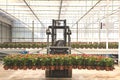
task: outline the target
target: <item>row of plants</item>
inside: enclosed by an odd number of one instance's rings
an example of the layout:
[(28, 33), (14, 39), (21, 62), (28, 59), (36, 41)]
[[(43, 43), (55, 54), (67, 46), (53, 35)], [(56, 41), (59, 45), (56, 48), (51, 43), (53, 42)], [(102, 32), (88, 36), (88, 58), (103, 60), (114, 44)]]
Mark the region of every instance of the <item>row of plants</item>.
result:
[(47, 44), (45, 43), (39, 43), (33, 42), (35, 43), (29, 42), (10, 42), (12, 43), (8, 42), (4, 42), (6, 43), (1, 43), (0, 46), (0, 48), (43, 48), (47, 46)]
[(101, 56), (89, 55), (83, 54), (79, 55), (75, 54), (64, 54), (66, 55), (58, 54), (60, 55), (56, 54), (54, 55), (48, 54), (19, 54), (15, 55), (11, 55), (7, 56), (3, 59), (4, 68), (5, 70), (12, 69), (16, 70), (19, 69), (24, 69), (22, 70), (31, 69), (35, 70), (38, 69), (46, 70), (44, 69), (56, 70), (73, 69), (86, 69), (91, 70), (89, 69), (104, 70), (108, 70), (106, 71), (113, 70), (114, 68), (114, 62), (112, 58), (108, 58)]
[[(6, 42), (4, 43), (0, 43), (0, 48), (43, 48), (47, 47), (47, 43), (45, 42)], [(90, 42), (71, 42), (71, 47), (74, 48), (87, 48), (85, 49), (90, 48), (94, 48), (95, 49), (100, 48), (98, 49), (104, 48), (105, 50), (106, 46), (106, 42), (102, 42), (98, 43), (99, 42), (92, 42), (94, 43)], [(118, 47), (118, 42), (109, 42), (108, 44), (108, 48), (111, 49), (117, 49)]]
[[(101, 48), (105, 49), (106, 47), (106, 42), (102, 42), (98, 43), (99, 42), (92, 42), (94, 43), (90, 42), (86, 43), (88, 42), (79, 42), (77, 43), (71, 43), (71, 47), (74, 48), (92, 48), (97, 49), (97, 48), (101, 49)], [(118, 42), (109, 42), (108, 44), (108, 48), (111, 49), (117, 49), (118, 47)]]

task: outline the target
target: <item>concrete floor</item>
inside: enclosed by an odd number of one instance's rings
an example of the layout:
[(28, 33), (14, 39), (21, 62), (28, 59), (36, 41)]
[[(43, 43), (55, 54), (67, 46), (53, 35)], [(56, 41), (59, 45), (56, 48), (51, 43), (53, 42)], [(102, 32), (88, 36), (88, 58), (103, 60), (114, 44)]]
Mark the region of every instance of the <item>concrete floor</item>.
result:
[(83, 69), (85, 70), (81, 69), (83, 70), (73, 69), (72, 76), (72, 78), (45, 78), (45, 71), (43, 70), (4, 70), (3, 67), (2, 63), (0, 63), (0, 80), (120, 80), (120, 68), (119, 66), (115, 66), (115, 69), (112, 71), (101, 71), (93, 70), (89, 70)]

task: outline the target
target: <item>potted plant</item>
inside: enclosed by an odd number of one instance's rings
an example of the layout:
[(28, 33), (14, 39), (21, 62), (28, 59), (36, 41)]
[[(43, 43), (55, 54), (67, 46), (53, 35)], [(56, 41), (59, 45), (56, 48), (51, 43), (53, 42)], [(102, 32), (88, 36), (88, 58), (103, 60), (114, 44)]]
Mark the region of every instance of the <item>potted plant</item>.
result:
[(64, 68), (67, 69), (68, 69), (68, 61), (69, 61), (68, 57), (64, 57)]
[(73, 55), (71, 56), (72, 60), (72, 66), (75, 70), (77, 68), (78, 64), (77, 58), (78, 59), (77, 55)]
[(106, 71), (113, 70), (114, 60), (111, 58), (106, 58), (105, 61), (105, 69)]
[(27, 69), (29, 65), (29, 59), (24, 57), (22, 58), (21, 59), (23, 63), (23, 69), (26, 70), (27, 70)]
[[(36, 68), (37, 58), (31, 58), (32, 64), (32, 69), (35, 70), (36, 70)], [(30, 61), (29, 59), (28, 63)]]
[(71, 71), (72, 67), (72, 62), (73, 64), (72, 60), (73, 61), (71, 57), (70, 56), (66, 57), (67, 59), (67, 63), (68, 69), (70, 69)]
[(72, 44), (71, 45), (72, 48), (76, 48), (75, 44), (74, 43)]
[(22, 44), (20, 42), (18, 45), (18, 48), (22, 48)]
[(51, 63), (51, 57), (48, 55), (46, 58), (46, 69), (50, 69)]
[(40, 60), (41, 62), (41, 69), (44, 70), (45, 70), (46, 66), (46, 57), (42, 56)]
[[(37, 68), (40, 69), (41, 67), (41, 60), (40, 59), (42, 58), (38, 57), (36, 63)], [(49, 63), (49, 62), (48, 61), (48, 63)]]
[(3, 60), (4, 64), (3, 62), (4, 66), (4, 69), (7, 70), (11, 67), (11, 61), (12, 61), (9, 57), (5, 57)]
[(55, 59), (55, 69), (58, 70), (59, 70), (60, 60), (59, 62), (60, 57), (58, 56), (56, 56)]
[(78, 56), (77, 58), (76, 56), (77, 66), (78, 64), (78, 69), (82, 69), (83, 63), (83, 57), (82, 56)]
[(13, 58), (13, 69), (16, 70), (19, 68), (19, 61), (18, 57), (14, 57), (16, 58)]
[(88, 57), (86, 60), (86, 66), (88, 70), (92, 69), (92, 57)]
[(51, 57), (50, 62), (50, 68), (51, 70), (55, 70), (55, 58), (53, 57)]
[(100, 61), (100, 69), (103, 70), (105, 69), (105, 58), (102, 58)]
[(64, 57), (60, 57), (59, 62), (60, 70), (64, 70)]

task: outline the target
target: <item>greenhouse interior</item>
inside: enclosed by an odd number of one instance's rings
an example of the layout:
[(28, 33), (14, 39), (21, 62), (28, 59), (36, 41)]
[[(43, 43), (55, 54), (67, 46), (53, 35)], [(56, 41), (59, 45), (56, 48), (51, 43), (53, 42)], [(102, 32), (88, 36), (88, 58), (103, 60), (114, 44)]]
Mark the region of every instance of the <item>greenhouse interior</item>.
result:
[(119, 80), (120, 76), (120, 0), (0, 0), (0, 72), (0, 80)]

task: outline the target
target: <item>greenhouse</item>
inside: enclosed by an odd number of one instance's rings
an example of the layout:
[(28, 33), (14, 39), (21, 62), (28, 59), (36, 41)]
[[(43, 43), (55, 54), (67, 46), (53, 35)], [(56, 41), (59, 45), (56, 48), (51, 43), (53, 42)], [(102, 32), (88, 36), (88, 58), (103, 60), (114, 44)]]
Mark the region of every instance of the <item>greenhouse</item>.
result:
[(0, 0), (0, 72), (1, 70), (0, 76), (0, 80), (89, 80), (87, 79), (94, 80), (119, 80), (120, 76), (120, 45), (120, 0)]

